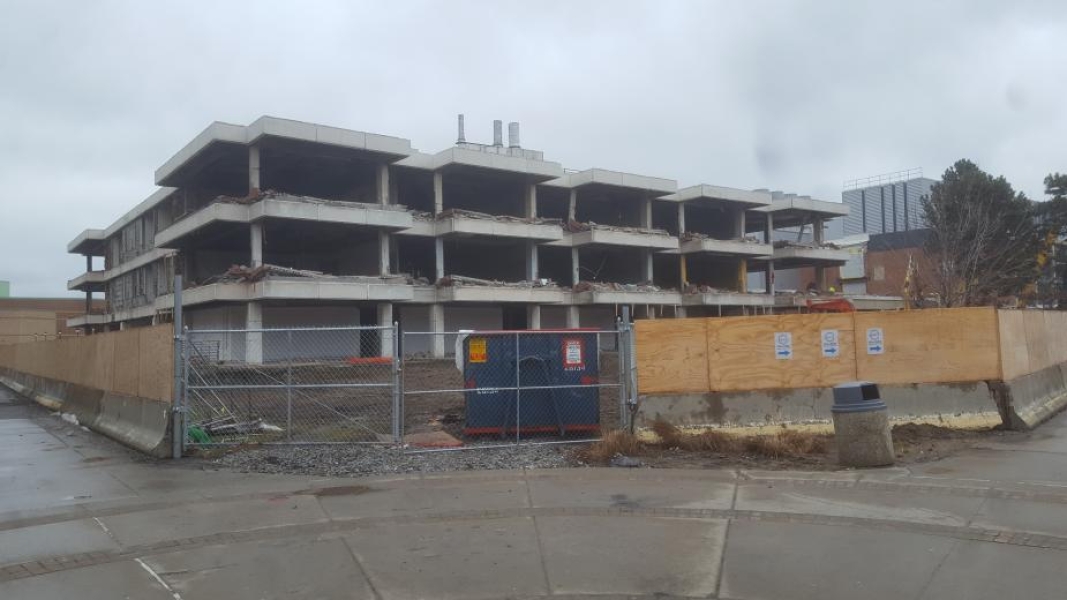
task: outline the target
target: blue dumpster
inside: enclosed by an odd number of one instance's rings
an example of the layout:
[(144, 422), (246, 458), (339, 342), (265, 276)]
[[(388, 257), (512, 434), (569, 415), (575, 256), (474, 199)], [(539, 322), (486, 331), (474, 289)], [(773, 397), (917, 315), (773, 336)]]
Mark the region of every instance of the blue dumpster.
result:
[(594, 386), (599, 383), (598, 338), (595, 332), (577, 330), (472, 332), (462, 342), (465, 389), (466, 417), (464, 431), (466, 435), (552, 434), (565, 435), (571, 432), (599, 432), (599, 387), (562, 387), (565, 386)]

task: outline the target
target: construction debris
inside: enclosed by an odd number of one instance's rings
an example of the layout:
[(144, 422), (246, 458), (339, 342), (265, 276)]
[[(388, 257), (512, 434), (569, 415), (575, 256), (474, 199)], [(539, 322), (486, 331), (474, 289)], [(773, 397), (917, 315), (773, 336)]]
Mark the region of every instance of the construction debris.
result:
[(379, 210), (389, 210), (404, 211), (408, 209), (402, 205), (359, 202), (355, 201), (326, 199), (309, 196), (296, 195), (271, 189), (263, 190), (254, 187), (247, 196), (241, 197), (222, 195), (216, 197), (212, 202), (249, 205), (265, 199), (277, 199), (281, 200), (323, 205), (341, 206), (353, 208), (361, 208)]
[(435, 216), (437, 220), (458, 217), (489, 220), (500, 222), (511, 222), (529, 224), (562, 224), (562, 220), (553, 218), (542, 218), (536, 217), (532, 218), (511, 216), (512, 215), (495, 215), (469, 210), (452, 208), (443, 211)]
[(735, 290), (723, 289), (717, 288), (707, 285), (687, 284), (684, 290), (684, 294), (729, 294), (742, 293)]
[(438, 287), (483, 286), (496, 287), (527, 288), (559, 287), (553, 280), (547, 279), (528, 280), (513, 282), (509, 282), (476, 278), (459, 275), (446, 275), (437, 282)]
[(662, 229), (604, 225), (593, 222), (581, 222), (572, 220), (562, 224), (564, 230), (573, 233), (577, 233), (596, 230), (603, 231), (610, 231), (642, 234), (649, 235), (670, 236), (671, 234), (667, 231)]
[(829, 242), (825, 242), (821, 244), (817, 244), (813, 242), (800, 242), (784, 240), (778, 240), (773, 243), (773, 248), (796, 248), (815, 249), (819, 248), (830, 249), (840, 249), (839, 245)]
[(380, 276), (341, 276), (327, 274), (319, 271), (296, 269), (270, 264), (263, 264), (256, 267), (250, 267), (242, 265), (232, 265), (226, 272), (209, 278), (199, 285), (206, 285), (214, 283), (250, 283), (272, 278), (303, 278), (353, 282), (381, 283), (386, 282), (416, 284), (415, 280), (403, 274)]
[(580, 281), (572, 287), (572, 291), (577, 292), (604, 291), (633, 292), (660, 292), (665, 290), (649, 282), (645, 282), (637, 284), (626, 284), (611, 282)]
[(730, 238), (718, 238), (702, 233), (690, 231), (685, 231), (681, 237), (681, 241), (685, 242), (686, 241), (712, 239), (719, 241), (728, 241), (748, 243), (764, 243), (762, 239), (756, 236), (749, 236)]

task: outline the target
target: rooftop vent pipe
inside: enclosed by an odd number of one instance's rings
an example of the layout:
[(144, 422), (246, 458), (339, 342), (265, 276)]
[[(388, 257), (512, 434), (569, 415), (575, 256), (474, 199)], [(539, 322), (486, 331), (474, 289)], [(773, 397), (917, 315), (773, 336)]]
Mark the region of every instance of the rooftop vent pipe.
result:
[(462, 113), (458, 115), (458, 131), (457, 144), (465, 143), (464, 122), (464, 116)]
[(494, 120), (493, 123), (494, 130), (493, 139), (493, 145), (499, 147), (503, 146), (502, 120)]
[(510, 122), (508, 125), (509, 148), (520, 148), (520, 127), (518, 122)]

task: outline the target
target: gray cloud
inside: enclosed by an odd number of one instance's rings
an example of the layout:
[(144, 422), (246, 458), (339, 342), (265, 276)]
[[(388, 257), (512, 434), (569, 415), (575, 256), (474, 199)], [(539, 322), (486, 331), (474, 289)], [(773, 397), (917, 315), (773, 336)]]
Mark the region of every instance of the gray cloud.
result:
[(0, 279), (10, 279), (18, 295), (64, 295), (65, 281), (85, 268), (80, 258), (65, 255), (65, 244), (84, 228), (106, 226), (153, 191), (152, 172), (212, 120), (248, 123), (263, 113), (407, 137), (421, 150), (439, 150), (454, 141), (454, 113), (467, 113), (469, 137), (487, 139), (492, 118), (522, 121), (524, 143), (575, 169), (596, 166), (674, 178), (680, 182), (785, 189), (836, 201), (844, 179), (920, 165), (933, 177), (958, 158), (967, 157), (1040, 198), (1042, 177), (1050, 171), (1067, 170), (1062, 149), (1067, 129), (1067, 8), (1060, 2), (617, 2), (307, 2), (146, 3), (7, 2), (0, 28)]

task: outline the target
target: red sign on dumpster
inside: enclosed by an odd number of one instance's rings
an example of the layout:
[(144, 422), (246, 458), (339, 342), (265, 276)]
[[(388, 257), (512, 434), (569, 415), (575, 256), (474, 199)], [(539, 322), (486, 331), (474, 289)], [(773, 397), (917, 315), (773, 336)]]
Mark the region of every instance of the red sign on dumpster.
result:
[(579, 370), (585, 368), (584, 355), (584, 341), (580, 338), (564, 338), (562, 343), (563, 357), (563, 364), (565, 369)]

